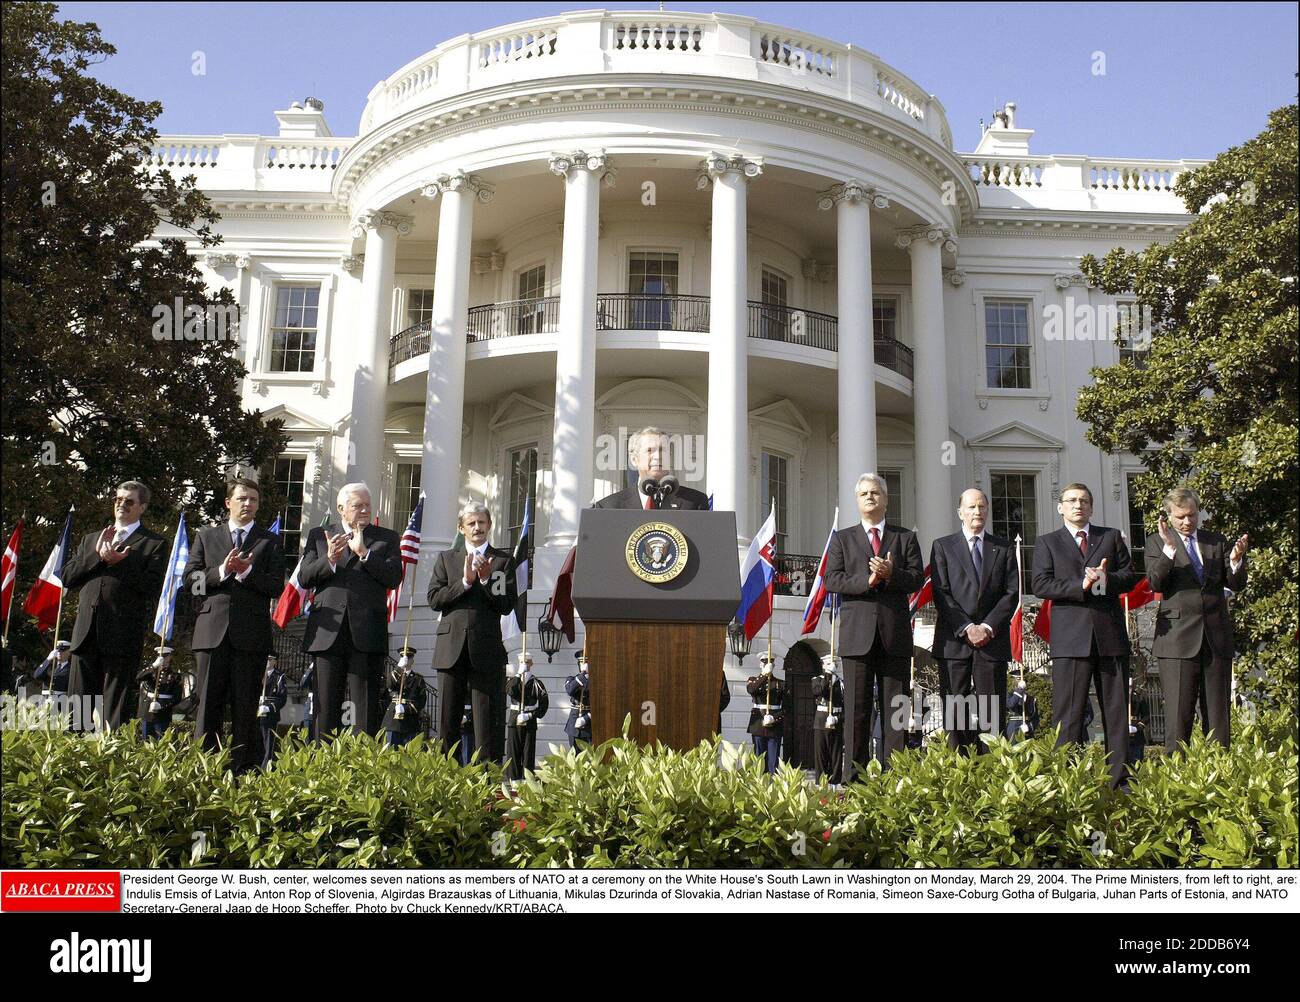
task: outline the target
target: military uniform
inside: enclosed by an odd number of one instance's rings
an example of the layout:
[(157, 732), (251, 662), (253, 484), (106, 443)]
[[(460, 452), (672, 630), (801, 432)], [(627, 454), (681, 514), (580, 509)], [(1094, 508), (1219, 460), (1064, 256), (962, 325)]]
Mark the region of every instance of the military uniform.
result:
[(283, 709), (287, 702), (288, 694), (288, 681), (284, 672), (268, 663), (259, 697), (257, 709), (257, 718), (262, 746), (260, 765), (263, 770), (268, 769), (274, 756), (277, 743), (277, 730)]
[(162, 656), (150, 667), (139, 673), (139, 695), (137, 707), (137, 715), (141, 723), (141, 735), (144, 740), (156, 740), (163, 736), (171, 724), (176, 707), (182, 695), (181, 675), (171, 666), (170, 651), (167, 651), (166, 663), (159, 665)]
[[(409, 672), (403, 686), (400, 671), (394, 671), (389, 681), (390, 700), (382, 722), (386, 743), (389, 747), (404, 745), (425, 730), (423, 713), (427, 700), (427, 688), (423, 679), (415, 672)], [(399, 686), (403, 708), (402, 715), (399, 719), (397, 714)]]
[(1021, 737), (1032, 738), (1036, 733), (1040, 720), (1040, 714), (1036, 698), (1029, 694), (1021, 684), (1007, 697), (1007, 722), (1005, 736), (1011, 740)]
[[(41, 695), (67, 695), (71, 663), (70, 655), (62, 661), (58, 660), (57, 651), (52, 651), (33, 673), (32, 679), (40, 684)], [(60, 641), (58, 647), (66, 651), (71, 647), (67, 641)]]
[[(754, 702), (747, 732), (752, 736), (755, 753), (765, 759), (767, 771), (772, 773), (776, 772), (781, 760), (781, 744), (784, 726), (784, 707), (787, 689), (784, 682), (773, 674), (767, 673), (751, 677), (745, 685)], [(760, 659), (766, 661), (766, 654)]]
[(569, 738), (571, 747), (576, 747), (578, 741), (592, 742), (590, 690), (590, 680), (587, 672), (581, 670), (566, 680), (565, 688), (571, 703), (571, 707), (565, 727), (565, 731)]
[(818, 780), (827, 777), (831, 783), (841, 783), (843, 750), (844, 693), (842, 681), (830, 667), (825, 667), (823, 673), (811, 679), (811, 692), (817, 702), (814, 720), (814, 763)]
[(549, 708), (549, 696), (543, 682), (529, 671), (523, 676), (516, 674), (507, 682), (507, 745), (509, 750), (507, 768), (507, 776), (512, 779), (522, 779), (524, 770), (533, 770), (535, 766), (536, 738), (538, 720), (545, 715)]

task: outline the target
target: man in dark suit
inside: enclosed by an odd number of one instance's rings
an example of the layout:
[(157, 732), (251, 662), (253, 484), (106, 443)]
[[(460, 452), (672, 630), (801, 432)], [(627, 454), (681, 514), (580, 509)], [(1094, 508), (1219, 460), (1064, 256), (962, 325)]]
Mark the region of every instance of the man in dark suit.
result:
[(1152, 590), (1161, 594), (1151, 651), (1158, 661), (1165, 702), (1167, 752), (1173, 753), (1181, 742), (1190, 741), (1194, 710), (1200, 700), (1209, 733), (1226, 748), (1230, 744), (1231, 670), (1234, 649), (1232, 617), (1223, 589), (1239, 592), (1246, 588), (1248, 537), (1244, 534), (1230, 547), (1224, 535), (1200, 528), (1199, 497), (1190, 489), (1176, 489), (1166, 496), (1157, 531), (1146, 540), (1146, 571)]
[(924, 570), (916, 533), (885, 521), (889, 495), (883, 477), (865, 472), (858, 480), (855, 490), (861, 520), (858, 525), (835, 531), (830, 544), (825, 582), (828, 590), (842, 595), (840, 652), (844, 666), (845, 708), (844, 782), (851, 782), (856, 766), (868, 760), (873, 697), (879, 705), (882, 722), (881, 761), (885, 766), (893, 752), (904, 747), (910, 697), (909, 689), (913, 636), (908, 604), (910, 595), (922, 586)]
[(255, 523), (261, 492), (255, 481), (237, 478), (227, 485), (228, 522), (196, 530), (183, 577), (189, 592), (200, 596), (193, 634), (198, 704), (195, 735), (207, 752), (217, 750), (225, 711), (229, 705), (231, 725), (230, 767), (237, 776), (263, 761), (261, 734), (257, 726), (258, 699), (267, 656), (273, 649), (270, 608), (284, 586), (285, 562), (280, 537)]
[[(643, 485), (650, 481), (657, 485), (672, 474), (671, 453), (671, 436), (657, 428), (649, 427), (634, 433), (629, 439), (628, 447), (630, 460), (637, 470), (637, 485)], [(626, 488), (595, 502), (594, 507), (613, 509), (645, 509), (708, 510), (708, 497), (699, 491), (685, 486), (678, 486), (660, 500), (653, 494), (648, 494), (640, 486)]]
[(1120, 595), (1131, 590), (1139, 578), (1119, 530), (1090, 524), (1093, 500), (1088, 486), (1073, 482), (1063, 489), (1058, 510), (1065, 522), (1061, 528), (1036, 538), (1033, 555), (1033, 592), (1038, 598), (1052, 600), (1050, 644), (1053, 668), (1053, 720), (1060, 725), (1058, 744), (1085, 741), (1083, 718), (1090, 685), (1095, 680), (1113, 787), (1125, 784), (1128, 737), (1128, 661), (1131, 651)]
[(126, 481), (116, 488), (113, 525), (85, 536), (64, 565), (63, 582), (67, 589), (81, 589), (71, 641), (73, 658), (68, 691), (70, 697), (102, 696), (104, 724), (112, 730), (131, 720), (136, 697), (136, 676), (140, 669), (146, 628), (150, 627), (166, 572), (169, 552), (165, 537), (144, 527), (140, 521), (152, 495), (147, 486), (137, 481)]
[(431, 608), (441, 613), (432, 665), (439, 673), (439, 737), (445, 750), (449, 750), (460, 731), (459, 723), (468, 692), (471, 705), (476, 747), (482, 751), (482, 759), (500, 763), (503, 759), (505, 732), (505, 693), (507, 656), (501, 634), (501, 617), (513, 611), (518, 601), (513, 556), (488, 544), (492, 518), (484, 505), (472, 502), (461, 510), (457, 525), (465, 540), (465, 547), (440, 552), (434, 560), (427, 596)]
[(976, 487), (962, 493), (957, 513), (963, 530), (935, 541), (930, 558), (932, 588), (937, 615), (932, 652), (939, 665), (945, 729), (950, 746), (965, 752), (987, 750), (978, 732), (996, 736), (1002, 732), (1008, 663), (1011, 657), (1010, 621), (1018, 599), (1018, 568), (1011, 542), (985, 531), (990, 508), (987, 496)]
[(388, 644), (387, 591), (398, 587), (403, 578), (397, 533), (371, 524), (371, 494), (365, 483), (352, 483), (340, 488), (336, 505), (342, 524), (339, 534), (330, 534), (320, 527), (312, 529), (306, 542), (300, 584), (316, 591), (303, 638), (303, 651), (315, 656), (314, 707), (317, 737), (341, 728), (345, 691), (352, 702), (354, 733), (377, 734), (381, 719), (381, 687)]

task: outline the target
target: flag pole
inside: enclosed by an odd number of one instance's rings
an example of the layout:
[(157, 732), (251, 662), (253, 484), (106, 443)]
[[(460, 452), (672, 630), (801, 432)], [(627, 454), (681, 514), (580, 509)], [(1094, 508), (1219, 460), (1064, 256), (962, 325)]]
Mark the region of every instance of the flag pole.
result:
[[(54, 631), (54, 649), (57, 650), (61, 620), (61, 615), (64, 597), (67, 589), (64, 587), (62, 579), (63, 573), (63, 569), (61, 566), (59, 570), (60, 576), (60, 591)], [(75, 504), (69, 508), (69, 517), (70, 519), (75, 511)], [(69, 548), (71, 548), (72, 542), (72, 535), (70, 531), (69, 536)], [(63, 560), (65, 567), (68, 554), (65, 552)]]
[[(404, 632), (403, 649), (409, 646), (412, 622), (414, 594), (416, 590), (415, 586), (418, 573), (418, 558), (413, 570), (411, 587), (408, 596), (408, 614)], [(418, 500), (422, 502), (425, 498), (424, 492), (421, 492)]]
[(1021, 551), (1022, 545), (1022, 537), (1018, 532), (1015, 539), (1016, 552), (1018, 605), (1021, 615), (1021, 656), (1017, 663), (1019, 674), (1019, 680), (1021, 684), (1025, 683), (1023, 658), (1024, 632), (1023, 578), (1023, 568)]

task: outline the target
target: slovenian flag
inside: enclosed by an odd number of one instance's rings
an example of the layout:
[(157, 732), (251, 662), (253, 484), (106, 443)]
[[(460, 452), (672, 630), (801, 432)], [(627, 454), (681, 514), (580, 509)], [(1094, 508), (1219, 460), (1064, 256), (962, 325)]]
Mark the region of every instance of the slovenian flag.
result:
[(841, 600), (838, 594), (829, 593), (826, 588), (825, 581), (830, 546), (838, 523), (838, 508), (836, 508), (829, 534), (820, 559), (815, 580), (804, 611), (803, 618), (802, 636), (814, 632), (819, 624), (821, 613), (829, 595), (832, 605), (832, 613), (838, 607)]
[(519, 538), (514, 549), (515, 573), (518, 601), (515, 609), (501, 618), (502, 640), (513, 638), (526, 630), (527, 598), (531, 544), (531, 499), (526, 499), (523, 521)]
[(61, 579), (70, 547), (74, 507), (70, 507), (59, 541), (53, 549), (23, 606), (24, 611), (36, 618), (38, 629), (43, 631), (54, 628), (64, 587)]
[(742, 599), (735, 618), (744, 624), (745, 632), (748, 639), (752, 640), (772, 616), (774, 597), (774, 568), (776, 523), (775, 500), (773, 500), (769, 516), (753, 539), (740, 570)]
[(183, 513), (179, 519), (168, 565), (168, 570), (160, 593), (153, 626), (153, 632), (158, 635), (162, 642), (172, 639), (176, 598), (183, 585), (183, 576), (189, 553), (189, 542)]

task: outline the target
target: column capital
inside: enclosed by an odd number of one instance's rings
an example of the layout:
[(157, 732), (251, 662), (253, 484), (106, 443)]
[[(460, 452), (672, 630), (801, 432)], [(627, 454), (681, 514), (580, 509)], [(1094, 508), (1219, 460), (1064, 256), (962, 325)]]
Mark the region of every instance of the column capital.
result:
[(819, 193), (818, 198), (818, 210), (828, 211), (842, 202), (853, 204), (867, 202), (873, 207), (879, 210), (887, 209), (890, 203), (887, 194), (877, 189), (870, 187), (858, 179), (849, 179)]
[(357, 216), (352, 225), (352, 237), (359, 239), (365, 236), (367, 230), (388, 227), (394, 228), (399, 235), (404, 236), (410, 233), (414, 222), (414, 217), (388, 211), (364, 211)]
[(466, 173), (460, 170), (447, 173), (440, 174), (421, 185), (421, 193), (424, 198), (434, 199), (443, 193), (469, 191), (482, 203), (486, 204), (494, 198), (495, 188), (486, 182), (478, 175)]
[(899, 230), (896, 235), (896, 244), (899, 248), (906, 249), (916, 242), (924, 240), (931, 244), (941, 244), (944, 251), (955, 253), (957, 249), (957, 244), (955, 239), (948, 230), (936, 224), (922, 224), (917, 226)]
[(612, 187), (616, 180), (616, 173), (611, 159), (602, 148), (591, 151), (576, 150), (564, 153), (552, 153), (548, 160), (548, 166), (551, 172), (560, 177), (567, 177), (575, 170), (587, 170), (600, 176), (608, 187)]
[(739, 154), (726, 154), (712, 151), (701, 164), (697, 180), (697, 189), (704, 190), (714, 180), (730, 172), (737, 173), (746, 179), (752, 179), (762, 175), (764, 169), (763, 157), (749, 157)]

